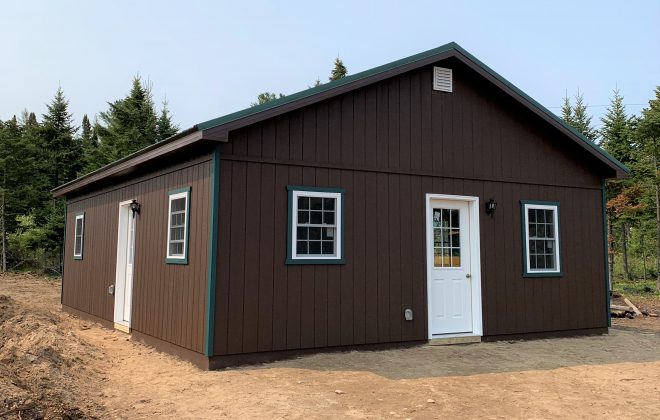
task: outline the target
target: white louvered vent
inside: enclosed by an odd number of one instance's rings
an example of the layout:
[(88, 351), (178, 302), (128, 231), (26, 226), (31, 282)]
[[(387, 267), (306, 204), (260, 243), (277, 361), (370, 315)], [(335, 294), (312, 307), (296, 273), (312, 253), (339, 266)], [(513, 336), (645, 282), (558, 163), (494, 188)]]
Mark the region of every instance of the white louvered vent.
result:
[(434, 67), (433, 89), (439, 91), (448, 92), (452, 92), (452, 69), (445, 68), (439, 67)]

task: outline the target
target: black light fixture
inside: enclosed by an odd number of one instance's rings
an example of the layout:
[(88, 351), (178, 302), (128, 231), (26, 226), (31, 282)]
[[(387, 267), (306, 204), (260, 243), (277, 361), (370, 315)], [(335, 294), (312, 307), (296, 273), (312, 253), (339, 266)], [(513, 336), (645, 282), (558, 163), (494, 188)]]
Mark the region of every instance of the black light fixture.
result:
[(134, 198), (130, 204), (130, 209), (132, 213), (132, 215), (134, 218), (136, 214), (140, 214), (140, 204)]
[(494, 212), (495, 212), (497, 206), (497, 202), (491, 198), (485, 204), (485, 208), (486, 214), (490, 215), (492, 217)]

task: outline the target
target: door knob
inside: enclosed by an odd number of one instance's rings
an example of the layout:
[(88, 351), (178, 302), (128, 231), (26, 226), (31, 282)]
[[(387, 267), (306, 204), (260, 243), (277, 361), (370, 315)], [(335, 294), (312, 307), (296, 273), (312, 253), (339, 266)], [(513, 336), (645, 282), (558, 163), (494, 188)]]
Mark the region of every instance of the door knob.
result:
[(471, 274), (469, 273), (467, 273), (466, 276), (466, 278), (471, 278)]

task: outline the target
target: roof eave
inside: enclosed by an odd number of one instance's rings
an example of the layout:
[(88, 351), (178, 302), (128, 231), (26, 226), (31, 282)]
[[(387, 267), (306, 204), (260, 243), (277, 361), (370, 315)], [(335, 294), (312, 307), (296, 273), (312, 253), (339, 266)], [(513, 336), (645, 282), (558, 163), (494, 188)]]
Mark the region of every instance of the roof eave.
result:
[(83, 176), (54, 188), (50, 192), (55, 198), (64, 196), (97, 181), (130, 168), (144, 162), (186, 146), (202, 139), (202, 132), (195, 126), (194, 126), (166, 139), (139, 150), (121, 159), (115, 161)]

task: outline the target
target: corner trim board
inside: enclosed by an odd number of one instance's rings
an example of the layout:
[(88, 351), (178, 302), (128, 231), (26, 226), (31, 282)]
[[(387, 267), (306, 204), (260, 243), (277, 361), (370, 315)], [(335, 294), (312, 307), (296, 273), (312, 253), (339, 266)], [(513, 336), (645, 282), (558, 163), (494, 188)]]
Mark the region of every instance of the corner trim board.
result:
[(208, 263), (207, 274), (208, 278), (207, 287), (206, 318), (205, 349), (205, 354), (208, 358), (214, 354), (214, 332), (215, 302), (215, 293), (217, 277), (217, 264), (219, 209), (220, 191), (219, 187), (220, 183), (220, 147), (216, 146), (213, 151), (211, 163), (210, 198), (211, 203), (210, 220), (210, 229)]
[(606, 206), (607, 202), (606, 195), (606, 181), (604, 178), (602, 181), (601, 193), (602, 199), (602, 214), (603, 236), (604, 259), (605, 289), (605, 302), (606, 306), (605, 311), (608, 327), (612, 327), (611, 318), (611, 303), (609, 275), (609, 260), (608, 231), (606, 211)]

